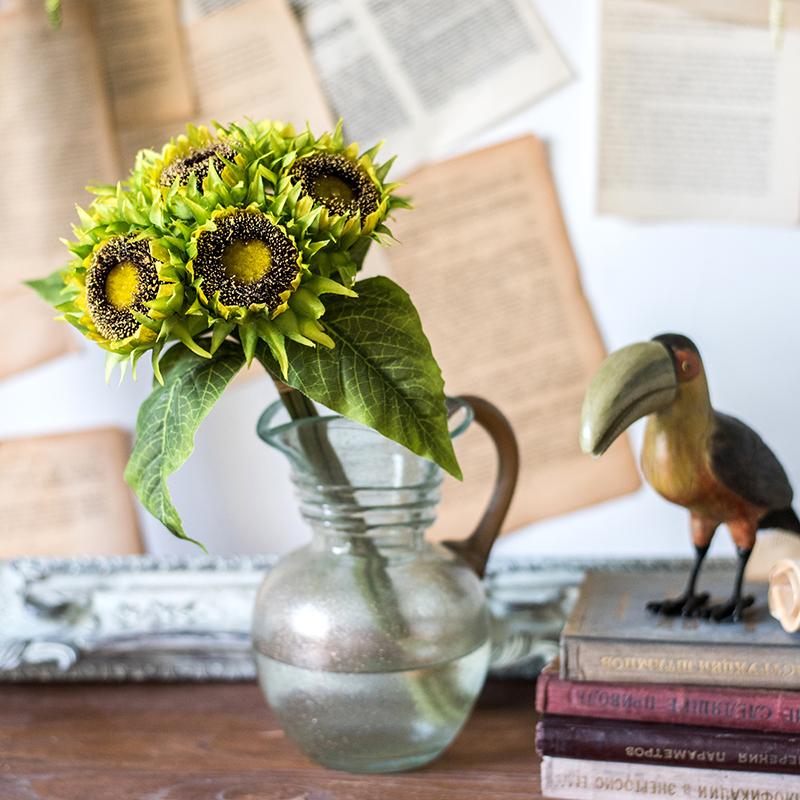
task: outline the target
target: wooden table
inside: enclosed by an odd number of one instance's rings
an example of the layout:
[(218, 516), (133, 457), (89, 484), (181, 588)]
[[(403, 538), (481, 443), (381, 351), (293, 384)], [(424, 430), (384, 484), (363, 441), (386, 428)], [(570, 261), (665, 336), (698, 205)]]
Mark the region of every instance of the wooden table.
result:
[(376, 776), (362, 776), (330, 771), (312, 764), (285, 738), (255, 684), (106, 685), (24, 685), (0, 687), (0, 799), (7, 800), (280, 800), (489, 800), (539, 797), (538, 762), (534, 753), (534, 685), (523, 682), (493, 682), (488, 684), (471, 720), (448, 751), (437, 763), (416, 772)]

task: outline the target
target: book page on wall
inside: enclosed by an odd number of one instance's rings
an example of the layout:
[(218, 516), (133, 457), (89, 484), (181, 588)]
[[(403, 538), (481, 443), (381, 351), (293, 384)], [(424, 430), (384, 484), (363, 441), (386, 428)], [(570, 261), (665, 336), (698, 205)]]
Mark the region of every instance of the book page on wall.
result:
[[(229, 0), (188, 0), (183, 4), (184, 33), (191, 79), (197, 101), (197, 110), (192, 122), (217, 120), (223, 123), (248, 117), (253, 119), (270, 118), (291, 122), (302, 129), (308, 121), (314, 130), (323, 130), (332, 126), (333, 120), (319, 84), (298, 24), (284, 0), (246, 0), (234, 3)], [(158, 147), (185, 127), (187, 119), (176, 123), (144, 126), (120, 132), (124, 158), (132, 163), (136, 150), (142, 147)]]
[(136, 512), (131, 494), (122, 477), (130, 449), (129, 435), (123, 431), (109, 428), (46, 436), (0, 441), (0, 558), (47, 555), (54, 556), (141, 553), (142, 547)]
[[(511, 420), (520, 442), (522, 461), (520, 482), (506, 525), (506, 530), (636, 490), (640, 482), (627, 438), (614, 445), (601, 462), (581, 454), (578, 444), (579, 414), (585, 388), (606, 354), (580, 286), (577, 266), (564, 226), (542, 141), (527, 136), (430, 166), (408, 176), (404, 190), (413, 198), (414, 213), (399, 213), (391, 228), (401, 244), (386, 251), (393, 277), (412, 295), (444, 375), (448, 395), (475, 394), (494, 402)], [(485, 433), (472, 429), (455, 444), (465, 476), (464, 484), (447, 478), (443, 492), (443, 506), (434, 533), (440, 536), (465, 536), (477, 522), (492, 487), (496, 459)]]
[[(109, 2), (105, 0), (92, 0), (92, 10), (99, 47), (107, 79), (115, 121), (118, 126), (177, 121), (190, 117), (195, 111), (192, 84), (184, 51), (177, 4), (172, 0), (129, 0), (123, 2)], [(70, 14), (69, 5), (65, 13)]]
[[(796, 79), (800, 71), (800, 30), (787, 26), (780, 48), (774, 48), (765, 0), (720, 0), (717, 17), (708, 12), (714, 3), (705, 1), (706, 16), (687, 9), (686, 3), (663, 0), (604, 0), (601, 27), (601, 65), (599, 111), (598, 211), (640, 218), (700, 218), (790, 224), (800, 221), (800, 106)], [(741, 22), (731, 19), (734, 4), (739, 9)], [(762, 13), (764, 25), (751, 24)]]
[(62, 354), (76, 346), (67, 325), (52, 321), (55, 314), (21, 281), (49, 274), (65, 262), (67, 254), (58, 237), (70, 235), (69, 223), (74, 217), (74, 204), (85, 199), (83, 188), (89, 182), (107, 182), (115, 177), (117, 166), (110, 112), (88, 10), (82, 2), (72, 2), (59, 30), (53, 30), (40, 3), (13, 3), (0, 13), (0, 120), (7, 156), (3, 161), (4, 204), (0, 220), (0, 302), (4, 311), (0, 316), (0, 341), (9, 344), (0, 350), (0, 379)]
[(439, 0), (291, 0), (306, 33), (324, 88), (336, 113), (345, 119), (348, 137), (368, 146), (385, 137), (389, 153), (399, 153), (398, 166), (401, 171), (430, 158), (440, 156), (453, 144), (533, 102), (570, 79), (571, 71), (529, 0), (474, 0), (468, 4)]

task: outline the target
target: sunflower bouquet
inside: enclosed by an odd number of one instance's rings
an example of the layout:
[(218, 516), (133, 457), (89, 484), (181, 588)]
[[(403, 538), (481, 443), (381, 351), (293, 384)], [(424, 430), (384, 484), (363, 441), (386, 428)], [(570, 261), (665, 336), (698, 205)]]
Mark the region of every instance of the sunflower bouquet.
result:
[(272, 120), (208, 128), (191, 126), (159, 151), (140, 150), (129, 178), (111, 186), (89, 187), (95, 197), (85, 210), (80, 207), (72, 241), (65, 242), (73, 257), (63, 269), (30, 285), (81, 333), (107, 351), (107, 376), (118, 366), (122, 375), (146, 353), (152, 358), (154, 388), (139, 410), (136, 440), (125, 476), (147, 509), (178, 537), (189, 538), (171, 501), (166, 479), (190, 456), (198, 426), (238, 371), (256, 360), (276, 382), (293, 417), (315, 414), (314, 402), (372, 428), (459, 477), (460, 473), (449, 438), (442, 377), (409, 296), (384, 276), (357, 280), (369, 245), (392, 240), (386, 223), (393, 210), (409, 205), (386, 179), (392, 162), (377, 163), (377, 147), (365, 152), (344, 140), (341, 126), (318, 137)]

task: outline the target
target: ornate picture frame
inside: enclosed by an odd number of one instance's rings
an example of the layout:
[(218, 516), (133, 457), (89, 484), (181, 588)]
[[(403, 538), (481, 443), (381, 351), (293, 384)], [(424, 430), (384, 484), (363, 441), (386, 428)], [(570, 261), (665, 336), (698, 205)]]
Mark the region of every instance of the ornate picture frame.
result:
[[(250, 620), (256, 589), (277, 555), (252, 555), (179, 557), (144, 555), (140, 556), (22, 559), (0, 562), (0, 681), (194, 681), (254, 679), (256, 673), (250, 645)], [(623, 560), (496, 559), (490, 562), (485, 581), (493, 616), (493, 675), (532, 678), (556, 655), (560, 630), (574, 603), (584, 574), (590, 569), (637, 570), (687, 569), (689, 562), (683, 559)], [(730, 569), (729, 561), (711, 561), (708, 569)]]

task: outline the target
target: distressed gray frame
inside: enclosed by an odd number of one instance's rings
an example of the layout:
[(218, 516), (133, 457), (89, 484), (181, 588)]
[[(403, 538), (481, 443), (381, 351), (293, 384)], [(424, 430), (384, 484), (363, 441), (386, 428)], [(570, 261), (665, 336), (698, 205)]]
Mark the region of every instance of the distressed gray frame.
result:
[[(183, 557), (140, 556), (22, 559), (0, 562), (0, 681), (175, 681), (250, 680), (256, 676), (250, 643), (250, 617), (257, 586), (278, 557), (272, 555)], [(689, 570), (688, 560), (576, 560), (532, 559), (495, 559), (490, 563), (485, 582), (493, 617), (493, 674), (503, 676), (534, 676), (556, 654), (559, 631), (575, 600), (580, 582), (587, 569), (640, 570), (662, 569)], [(711, 561), (707, 569), (730, 569), (730, 561)]]

